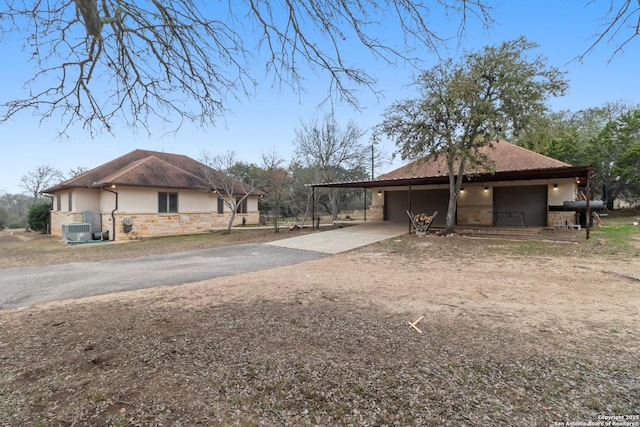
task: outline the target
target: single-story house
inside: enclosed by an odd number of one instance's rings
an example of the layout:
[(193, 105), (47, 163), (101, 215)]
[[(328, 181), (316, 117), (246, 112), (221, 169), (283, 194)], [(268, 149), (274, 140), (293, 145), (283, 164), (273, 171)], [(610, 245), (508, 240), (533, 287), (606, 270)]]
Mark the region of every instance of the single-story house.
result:
[[(495, 141), (481, 150), (490, 159), (489, 168), (466, 170), (456, 212), (456, 225), (462, 226), (509, 227), (552, 227), (557, 224), (580, 224), (580, 211), (566, 209), (564, 201), (576, 201), (581, 191), (589, 197), (589, 182), (592, 166), (574, 166), (515, 145), (505, 141)], [(323, 183), (312, 187), (335, 187), (368, 188), (372, 189), (372, 201), (368, 215), (368, 220), (381, 221), (410, 221), (407, 212), (432, 214), (435, 210), (439, 212), (433, 222), (433, 226), (444, 226), (449, 198), (449, 185), (448, 170), (443, 158), (429, 161), (410, 163), (370, 181), (342, 183)]]
[[(52, 197), (50, 233), (61, 237), (71, 231), (87, 232), (80, 224), (91, 224), (92, 238), (107, 238), (111, 240), (125, 240), (137, 237), (189, 234), (203, 232), (228, 225), (232, 213), (224, 201), (232, 192), (237, 201), (248, 195), (237, 207), (236, 223), (242, 221), (259, 222), (258, 199), (264, 193), (251, 187), (184, 155), (150, 151), (138, 149), (42, 191)], [(228, 188), (229, 192), (215, 189)], [(81, 238), (86, 239), (86, 232)]]

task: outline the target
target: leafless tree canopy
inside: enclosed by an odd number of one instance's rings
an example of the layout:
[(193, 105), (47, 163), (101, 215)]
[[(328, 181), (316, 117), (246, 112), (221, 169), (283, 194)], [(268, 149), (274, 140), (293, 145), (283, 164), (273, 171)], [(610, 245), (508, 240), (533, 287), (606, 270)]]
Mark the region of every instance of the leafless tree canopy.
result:
[[(26, 78), (25, 96), (21, 99), (1, 100), (0, 123), (23, 110), (35, 111), (42, 119), (62, 116), (63, 132), (79, 121), (89, 132), (110, 131), (115, 118), (125, 119), (129, 125), (147, 127), (149, 118), (155, 116), (165, 120), (179, 116), (176, 130), (185, 119), (203, 125), (213, 123), (225, 111), (228, 98), (250, 96), (256, 84), (272, 77), (273, 84), (289, 86), (298, 93), (304, 89), (305, 76), (309, 71), (330, 76), (328, 98), (357, 104), (356, 91), (360, 86), (374, 89), (375, 78), (354, 64), (358, 61), (346, 52), (356, 44), (374, 55), (392, 63), (402, 60), (415, 61), (410, 45), (436, 50), (446, 36), (431, 31), (430, 23), (445, 16), (456, 19), (462, 32), (469, 18), (478, 19), (485, 25), (490, 24), (489, 9), (482, 0), (435, 0), (424, 3), (407, 0), (267, 0), (221, 1), (176, 0), (163, 2), (158, 0), (3, 0), (0, 7), (0, 37), (17, 33), (36, 66), (34, 75)], [(385, 34), (404, 34), (404, 43), (397, 44), (384, 38)]]
[[(581, 61), (600, 44), (604, 41), (611, 41), (616, 47), (611, 56), (621, 53), (628, 44), (635, 38), (640, 35), (640, 0), (625, 0), (621, 2), (611, 0), (607, 14), (603, 19), (601, 30), (597, 33), (594, 41), (586, 51), (577, 58)], [(589, 0), (588, 5), (595, 3), (595, 0)]]
[(35, 203), (41, 195), (41, 191), (64, 180), (64, 174), (59, 170), (49, 165), (39, 165), (36, 169), (28, 172), (21, 177), (21, 185), (33, 198), (33, 202)]

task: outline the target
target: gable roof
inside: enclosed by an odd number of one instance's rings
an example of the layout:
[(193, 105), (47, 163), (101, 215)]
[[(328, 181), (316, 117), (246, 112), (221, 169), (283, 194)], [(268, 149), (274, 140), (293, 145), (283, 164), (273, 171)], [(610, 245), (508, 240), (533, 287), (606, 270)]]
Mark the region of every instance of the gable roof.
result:
[[(572, 166), (566, 163), (523, 148), (505, 141), (500, 140), (491, 143), (480, 150), (491, 161), (491, 168), (467, 168), (465, 172), (464, 181), (469, 182), (545, 179), (564, 178), (574, 177), (586, 182), (592, 170), (592, 166)], [(415, 161), (370, 181), (313, 184), (312, 187), (358, 187), (369, 188), (387, 186), (398, 186), (428, 184), (443, 184), (448, 183), (448, 171), (444, 158), (428, 161)]]
[[(211, 189), (210, 179), (219, 182), (226, 178), (224, 174), (184, 155), (158, 152), (138, 149), (78, 175), (53, 187), (43, 190), (43, 193), (53, 193), (73, 188), (94, 188), (116, 186), (158, 187), (176, 189)], [(233, 185), (235, 194), (246, 194), (252, 188), (237, 180)], [(262, 194), (256, 190), (250, 194)]]
[[(490, 145), (482, 147), (479, 151), (491, 161), (491, 172), (511, 172), (531, 170), (571, 167), (570, 164), (534, 152), (505, 141), (494, 141)], [(379, 180), (412, 178), (410, 177), (432, 177), (447, 176), (448, 170), (444, 158), (424, 162), (416, 161), (380, 176)], [(486, 173), (490, 171), (481, 168), (466, 169), (465, 173), (469, 175)]]

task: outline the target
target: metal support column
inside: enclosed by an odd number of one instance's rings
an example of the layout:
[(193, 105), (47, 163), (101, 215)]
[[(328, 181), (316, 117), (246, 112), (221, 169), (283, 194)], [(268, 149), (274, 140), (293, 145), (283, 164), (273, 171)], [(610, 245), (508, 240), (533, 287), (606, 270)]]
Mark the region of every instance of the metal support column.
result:
[(591, 173), (590, 171), (587, 175), (586, 188), (586, 239), (589, 240), (590, 236), (591, 211), (590, 201), (591, 197), (590, 185), (591, 187), (590, 178)]
[(364, 215), (364, 222), (366, 222), (367, 202), (367, 189), (365, 188), (363, 188), (364, 194), (364, 205), (363, 209)]
[(311, 220), (312, 224), (312, 230), (316, 229), (315, 228), (315, 187), (312, 186), (312, 195), (311, 199), (312, 207), (312, 216)]

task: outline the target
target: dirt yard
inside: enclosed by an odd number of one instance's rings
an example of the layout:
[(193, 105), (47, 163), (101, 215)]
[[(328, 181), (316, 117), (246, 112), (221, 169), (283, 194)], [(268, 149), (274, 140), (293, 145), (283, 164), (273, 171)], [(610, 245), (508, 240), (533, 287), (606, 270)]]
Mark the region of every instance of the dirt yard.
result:
[[(630, 247), (599, 241), (596, 229), (588, 242), (583, 232), (547, 231), (538, 237), (406, 236), (305, 264), (172, 287), (152, 289), (0, 312), (0, 425), (92, 426), (123, 425), (189, 426), (194, 425), (288, 425), (545, 426), (617, 420), (640, 426), (640, 233), (630, 236)], [(178, 238), (87, 248), (61, 248), (59, 243), (31, 235), (0, 236), (1, 267), (61, 262), (61, 249), (78, 261), (188, 249), (251, 239), (262, 241), (276, 236), (256, 230), (243, 235)], [(420, 333), (408, 324), (424, 316), (416, 325)], [(277, 238), (292, 236), (285, 230)]]

